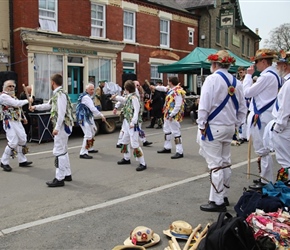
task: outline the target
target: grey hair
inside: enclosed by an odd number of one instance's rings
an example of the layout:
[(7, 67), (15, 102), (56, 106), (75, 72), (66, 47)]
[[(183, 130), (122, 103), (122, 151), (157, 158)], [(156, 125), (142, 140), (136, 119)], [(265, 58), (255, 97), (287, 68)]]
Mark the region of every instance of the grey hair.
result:
[(92, 86), (95, 87), (94, 84), (90, 83), (88, 84), (87, 84), (85, 89), (88, 90), (88, 88)]
[(230, 68), (231, 64), (223, 64), (218, 62), (214, 62), (218, 65), (219, 68), (228, 69)]
[(12, 83), (15, 87), (16, 85), (14, 80), (6, 80), (3, 84), (3, 90), (5, 90), (9, 84), (11, 84)]

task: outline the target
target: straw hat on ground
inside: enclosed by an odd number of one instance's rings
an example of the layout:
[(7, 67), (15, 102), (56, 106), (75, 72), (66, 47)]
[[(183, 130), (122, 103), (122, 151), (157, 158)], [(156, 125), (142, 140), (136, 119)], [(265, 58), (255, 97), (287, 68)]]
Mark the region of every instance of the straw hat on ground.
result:
[(130, 237), (129, 237), (124, 241), (124, 245), (131, 246), (136, 246), (136, 245), (145, 247), (146, 248), (147, 248), (156, 244), (159, 243), (160, 239), (160, 236), (157, 234), (151, 229), (147, 227), (143, 226), (138, 226), (130, 233)]
[(190, 235), (192, 232), (192, 226), (188, 223), (184, 221), (180, 220), (172, 222), (172, 223), (169, 228), (169, 229), (163, 231), (164, 234), (170, 237), (174, 237), (173, 236), (177, 239), (182, 239), (187, 240)]
[(145, 247), (141, 246), (132, 246), (118, 245), (119, 246), (115, 246), (112, 250), (146, 250)]

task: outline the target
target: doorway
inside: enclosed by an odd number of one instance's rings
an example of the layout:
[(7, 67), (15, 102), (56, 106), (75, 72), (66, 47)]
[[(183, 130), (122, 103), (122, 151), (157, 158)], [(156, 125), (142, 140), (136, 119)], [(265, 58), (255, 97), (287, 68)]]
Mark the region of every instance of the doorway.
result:
[(83, 93), (83, 67), (75, 66), (68, 66), (68, 94), (70, 98), (72, 103), (76, 103), (80, 94)]

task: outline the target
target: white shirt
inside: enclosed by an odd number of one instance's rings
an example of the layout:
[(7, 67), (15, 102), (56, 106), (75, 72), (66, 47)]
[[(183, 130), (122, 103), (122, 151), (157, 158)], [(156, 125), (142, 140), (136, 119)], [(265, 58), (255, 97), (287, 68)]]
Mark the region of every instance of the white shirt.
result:
[(276, 108), (276, 103), (274, 104), (272, 114), (274, 116), (276, 124), (275, 123), (274, 130), (278, 132), (282, 132), (285, 128), (286, 127), (290, 117), (290, 73), (289, 73), (283, 78), (286, 80), (279, 92), (277, 98), (279, 108), (278, 112)]
[(94, 115), (95, 116), (99, 116), (103, 117), (103, 114), (95, 107), (92, 99), (90, 95), (86, 95), (82, 97), (81, 103), (87, 106), (91, 111)]
[[(67, 104), (67, 98), (65, 94), (64, 93), (60, 93), (62, 94), (57, 98), (57, 104), (56, 102), (57, 110), (57, 118), (56, 125), (54, 129), (59, 131), (64, 122), (66, 110)], [(52, 106), (49, 101), (48, 103), (37, 105), (36, 104), (35, 109), (41, 111), (49, 110), (53, 107)], [(60, 86), (53, 90), (53, 95), (61, 88), (63, 87), (61, 86)]]
[[(277, 79), (275, 75), (267, 71), (271, 70), (277, 73), (275, 68), (272, 66), (270, 66), (263, 70), (255, 83), (253, 84), (252, 76), (250, 74), (246, 74), (245, 78), (243, 82), (244, 94), (246, 98), (250, 98), (254, 97), (255, 99), (256, 105), (258, 110), (260, 109), (269, 103), (274, 99), (276, 98), (278, 91), (278, 84)], [(249, 108), (250, 111), (253, 111), (253, 100), (252, 98)], [(269, 108), (272, 110), (272, 107)]]
[[(219, 69), (206, 78), (201, 90), (198, 113), (198, 117), (197, 121), (199, 129), (204, 129), (210, 114), (215, 111), (218, 106), (222, 103), (228, 94), (228, 86), (224, 79), (218, 74), (215, 74), (220, 71), (225, 74), (231, 84), (233, 83), (233, 76), (225, 69)], [(225, 106), (208, 124), (221, 125), (233, 125), (240, 126), (244, 121), (247, 111), (244, 98), (243, 89), (241, 82), (238, 79), (235, 90), (235, 95), (237, 99), (239, 106), (238, 112), (237, 112), (233, 101), (231, 96)]]
[[(175, 103), (174, 108), (170, 114), (170, 117), (174, 117), (179, 111), (183, 102), (183, 99), (181, 95), (175, 95), (174, 98)], [(164, 86), (156, 86), (155, 89), (162, 92), (167, 92), (171, 90), (168, 87)], [(172, 89), (175, 87), (176, 87), (175, 85)]]

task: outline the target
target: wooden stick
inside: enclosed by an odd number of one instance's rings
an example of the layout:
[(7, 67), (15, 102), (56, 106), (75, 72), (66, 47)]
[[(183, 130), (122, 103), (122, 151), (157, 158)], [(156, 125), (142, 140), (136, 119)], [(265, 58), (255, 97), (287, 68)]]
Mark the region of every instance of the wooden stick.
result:
[(173, 240), (169, 240), (169, 248), (173, 250), (177, 250), (177, 248), (172, 241)]
[(112, 128), (110, 124), (106, 121), (104, 121), (109, 128)]
[(194, 228), (187, 241), (183, 249), (184, 250), (188, 250), (190, 244), (192, 240), (192, 239), (197, 232), (198, 231), (200, 230), (201, 226), (201, 224), (197, 224), (199, 225), (195, 228)]
[(172, 235), (171, 239), (173, 243), (173, 244), (176, 248), (177, 250), (181, 250), (181, 249), (175, 237), (173, 236)]
[(251, 148), (252, 140), (252, 136), (250, 135), (248, 143), (248, 148), (247, 161), (248, 159), (247, 166), (247, 179), (250, 179), (250, 172), (251, 156)]
[(199, 237), (193, 245), (189, 250), (196, 250), (201, 240), (205, 237), (206, 237), (206, 234), (210, 225), (210, 223), (208, 223), (202, 231), (199, 236)]
[(25, 85), (26, 84), (22, 84), (26, 97), (28, 101), (29, 109), (31, 106), (31, 104), (29, 94)]

